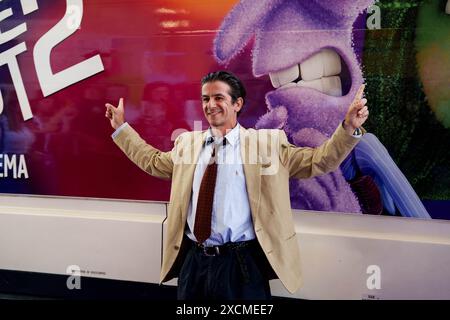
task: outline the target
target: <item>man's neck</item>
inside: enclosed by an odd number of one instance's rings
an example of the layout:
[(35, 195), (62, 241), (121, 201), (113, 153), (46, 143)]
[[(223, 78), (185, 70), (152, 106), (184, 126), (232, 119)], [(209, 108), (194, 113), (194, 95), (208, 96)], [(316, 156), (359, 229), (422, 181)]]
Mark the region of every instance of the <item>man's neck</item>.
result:
[(211, 131), (213, 136), (222, 137), (223, 137), (231, 131), (237, 126), (238, 122), (237, 122), (232, 126), (225, 126), (217, 127), (211, 126)]

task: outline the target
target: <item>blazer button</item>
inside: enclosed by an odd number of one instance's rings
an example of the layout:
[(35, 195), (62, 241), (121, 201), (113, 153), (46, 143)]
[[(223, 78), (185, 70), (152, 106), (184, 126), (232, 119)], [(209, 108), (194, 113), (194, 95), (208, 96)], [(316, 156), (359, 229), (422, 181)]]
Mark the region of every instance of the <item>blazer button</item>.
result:
[(181, 248), (179, 246), (175, 245), (174, 248), (175, 250), (179, 250)]

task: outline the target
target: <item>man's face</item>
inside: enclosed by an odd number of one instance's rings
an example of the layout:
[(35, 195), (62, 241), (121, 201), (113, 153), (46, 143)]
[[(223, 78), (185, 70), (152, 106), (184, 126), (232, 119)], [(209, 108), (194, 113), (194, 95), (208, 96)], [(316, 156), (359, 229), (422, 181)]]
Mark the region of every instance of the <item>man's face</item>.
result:
[(237, 124), (237, 113), (242, 107), (242, 98), (238, 98), (235, 103), (232, 103), (232, 99), (229, 93), (231, 90), (230, 86), (224, 82), (219, 81), (205, 83), (202, 87), (202, 106), (205, 117), (212, 128), (225, 129), (231, 129)]

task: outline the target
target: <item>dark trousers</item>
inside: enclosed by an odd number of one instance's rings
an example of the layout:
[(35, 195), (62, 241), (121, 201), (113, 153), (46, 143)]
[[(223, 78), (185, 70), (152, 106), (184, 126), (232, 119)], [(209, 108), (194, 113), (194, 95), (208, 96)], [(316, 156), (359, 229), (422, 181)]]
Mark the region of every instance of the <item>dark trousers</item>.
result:
[(177, 294), (179, 300), (265, 300), (271, 298), (269, 281), (265, 271), (268, 263), (265, 256), (256, 240), (226, 244), (217, 248), (204, 248), (195, 243), (190, 240), (187, 240), (190, 246), (187, 253), (179, 274)]

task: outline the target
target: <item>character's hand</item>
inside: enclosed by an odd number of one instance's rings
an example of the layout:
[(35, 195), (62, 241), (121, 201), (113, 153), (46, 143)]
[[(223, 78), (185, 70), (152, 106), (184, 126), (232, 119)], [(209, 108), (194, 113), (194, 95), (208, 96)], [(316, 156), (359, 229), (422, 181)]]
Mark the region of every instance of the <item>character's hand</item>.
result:
[(368, 99), (362, 98), (365, 86), (364, 83), (358, 90), (354, 99), (349, 108), (345, 117), (344, 124), (344, 128), (349, 134), (353, 134), (356, 128), (358, 128), (367, 120), (369, 113), (368, 108), (366, 105)]
[(109, 119), (112, 127), (116, 129), (122, 125), (125, 121), (124, 116), (124, 107), (123, 98), (120, 98), (118, 106), (116, 107), (108, 103), (105, 104), (106, 108), (106, 110), (105, 117)]

